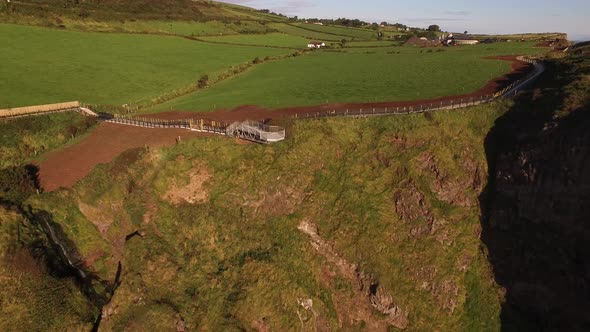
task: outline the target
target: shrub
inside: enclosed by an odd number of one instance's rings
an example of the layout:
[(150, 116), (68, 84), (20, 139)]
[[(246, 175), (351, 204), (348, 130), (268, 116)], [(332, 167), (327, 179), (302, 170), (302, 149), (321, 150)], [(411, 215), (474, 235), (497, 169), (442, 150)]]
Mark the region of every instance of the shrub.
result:
[(199, 79), (197, 84), (199, 88), (204, 88), (208, 86), (209, 80), (209, 76), (206, 74)]
[(10, 167), (0, 170), (0, 203), (2, 201), (11, 203), (20, 204), (39, 189), (38, 176), (39, 169), (37, 166), (29, 164), (24, 166), (18, 166)]

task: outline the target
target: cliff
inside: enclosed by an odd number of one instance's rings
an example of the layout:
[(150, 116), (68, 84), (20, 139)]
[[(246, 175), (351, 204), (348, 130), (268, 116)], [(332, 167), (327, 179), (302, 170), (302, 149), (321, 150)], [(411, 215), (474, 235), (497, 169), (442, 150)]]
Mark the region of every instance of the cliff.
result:
[(590, 161), (590, 103), (589, 58), (571, 56), (564, 59), (551, 60), (548, 64), (549, 69), (535, 89), (518, 97), (510, 110), (498, 120), (486, 140), (490, 174), (489, 186), (482, 198), (482, 205), (487, 213), (482, 237), (488, 248), (497, 282), (506, 289), (507, 293), (502, 313), (503, 330), (558, 330), (581, 331), (590, 329), (590, 264), (588, 259), (590, 252)]

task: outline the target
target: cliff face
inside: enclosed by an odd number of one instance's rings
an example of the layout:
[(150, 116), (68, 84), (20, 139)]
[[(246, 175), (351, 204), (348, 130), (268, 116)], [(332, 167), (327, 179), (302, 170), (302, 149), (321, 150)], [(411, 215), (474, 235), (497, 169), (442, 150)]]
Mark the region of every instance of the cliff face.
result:
[(584, 59), (566, 59), (551, 63), (549, 70), (537, 88), (519, 98), (510, 111), (497, 121), (486, 141), (490, 175), (489, 185), (481, 200), (486, 216), (483, 226), (483, 240), (487, 246), (497, 282), (508, 291), (502, 313), (503, 330), (554, 330), (566, 328), (570, 330), (588, 330), (590, 325), (590, 268), (590, 146), (590, 114), (588, 106), (588, 86), (580, 83), (587, 79), (588, 61)]
[(499, 330), (502, 294), (494, 282), (488, 262), (481, 251), (478, 197), (485, 183), (486, 168), (483, 138), (503, 111), (490, 104), (471, 109), (420, 115), (363, 119), (330, 119), (289, 123), (293, 137), (283, 143), (269, 146), (241, 145), (220, 137), (188, 141), (163, 149), (140, 149), (126, 152), (110, 164), (102, 165), (71, 189), (31, 196), (26, 202), (35, 213), (49, 212), (55, 230), (63, 230), (64, 252), (72, 246), (70, 260), (79, 262), (84, 272), (108, 283), (92, 283), (97, 294), (111, 295), (96, 326), (103, 330), (252, 330), (265, 331), (316, 330), (323, 331), (346, 330), (388, 331), (395, 328), (410, 331)]

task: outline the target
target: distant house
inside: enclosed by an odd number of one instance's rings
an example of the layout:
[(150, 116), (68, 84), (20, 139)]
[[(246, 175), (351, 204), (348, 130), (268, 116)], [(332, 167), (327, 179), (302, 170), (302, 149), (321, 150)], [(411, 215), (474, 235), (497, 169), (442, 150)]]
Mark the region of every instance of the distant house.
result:
[(323, 42), (316, 41), (314, 42), (309, 42), (308, 44), (308, 48), (313, 48), (318, 49), (326, 46), (327, 45)]

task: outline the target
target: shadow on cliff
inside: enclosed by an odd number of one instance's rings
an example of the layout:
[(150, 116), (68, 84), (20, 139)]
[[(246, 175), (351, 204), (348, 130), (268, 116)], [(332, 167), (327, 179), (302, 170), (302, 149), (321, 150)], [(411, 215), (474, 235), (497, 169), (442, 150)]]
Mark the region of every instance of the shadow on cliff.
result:
[(558, 116), (558, 111), (569, 108), (571, 89), (564, 88), (581, 74), (576, 60), (566, 61), (555, 61), (548, 64), (546, 72), (531, 90), (518, 96), (508, 112), (498, 119), (484, 142), (489, 166), (489, 183), (480, 197), (482, 212), (482, 239), (486, 246), (497, 283), (506, 289), (506, 302), (502, 305), (502, 331), (590, 331), (590, 108), (587, 102), (566, 116)]

